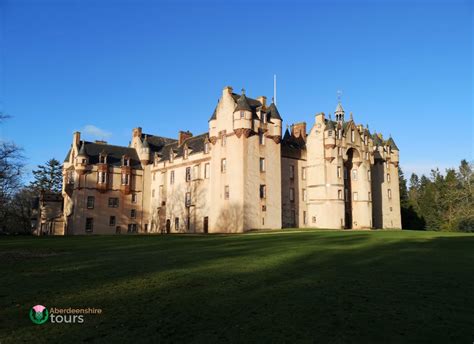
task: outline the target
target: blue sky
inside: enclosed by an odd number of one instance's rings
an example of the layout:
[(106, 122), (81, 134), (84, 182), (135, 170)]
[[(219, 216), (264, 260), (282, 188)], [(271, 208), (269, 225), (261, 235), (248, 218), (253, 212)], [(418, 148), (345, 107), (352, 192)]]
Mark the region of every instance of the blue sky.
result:
[(16, 1), (0, 0), (0, 110), (13, 117), (0, 127), (0, 139), (13, 140), (24, 148), (30, 168), (52, 157), (63, 159), (71, 143), (73, 131), (80, 130), (88, 140), (103, 138), (112, 144), (128, 145), (133, 127), (140, 126), (148, 133), (176, 137), (178, 130), (189, 130), (196, 134), (207, 131), (207, 122), (225, 85), (232, 85), (238, 92), (243, 86), (250, 97), (265, 95), (271, 100), (273, 89), (273, 73), (278, 77), (278, 107), (286, 124), (305, 120), (310, 126), (317, 112), (333, 112), (337, 102), (336, 91), (343, 90), (342, 103), (347, 113), (352, 111), (355, 120), (387, 136), (391, 133), (401, 150), (401, 165), (407, 175), (412, 171), (427, 172), (432, 167), (457, 166), (462, 158), (473, 160), (473, 4), (469, 0), (431, 1), (318, 1), (209, 2), (187, 1), (164, 2), (152, 1)]

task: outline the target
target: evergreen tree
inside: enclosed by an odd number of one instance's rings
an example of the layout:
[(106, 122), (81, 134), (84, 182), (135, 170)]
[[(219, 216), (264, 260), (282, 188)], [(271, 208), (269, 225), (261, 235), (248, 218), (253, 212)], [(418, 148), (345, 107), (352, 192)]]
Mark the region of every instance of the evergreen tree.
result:
[(59, 161), (53, 158), (47, 161), (45, 165), (38, 165), (38, 169), (33, 171), (34, 179), (35, 179), (30, 185), (35, 191), (40, 192), (48, 191), (57, 193), (62, 191), (62, 166)]

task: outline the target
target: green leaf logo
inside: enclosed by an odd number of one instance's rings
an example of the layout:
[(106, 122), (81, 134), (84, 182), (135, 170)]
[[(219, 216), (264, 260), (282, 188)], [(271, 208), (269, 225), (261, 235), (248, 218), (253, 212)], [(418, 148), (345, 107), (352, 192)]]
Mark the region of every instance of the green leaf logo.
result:
[(41, 324), (45, 323), (48, 319), (49, 317), (49, 313), (46, 307), (41, 305), (36, 305), (30, 309), (29, 316), (31, 320), (34, 324)]

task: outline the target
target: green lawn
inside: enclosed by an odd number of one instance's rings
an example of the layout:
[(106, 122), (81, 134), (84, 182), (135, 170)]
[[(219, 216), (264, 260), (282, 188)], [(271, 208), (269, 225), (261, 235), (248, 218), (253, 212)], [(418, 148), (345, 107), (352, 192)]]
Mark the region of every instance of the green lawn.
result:
[[(398, 231), (287, 231), (275, 233), (258, 233), (242, 235), (185, 236), (110, 236), (68, 237), (0, 237), (0, 343), (151, 342), (247, 342), (390, 343), (474, 343), (474, 235), (450, 233)], [(101, 307), (105, 313), (99, 316), (86, 316), (84, 324), (32, 324), (28, 317), (29, 308), (37, 303), (49, 307)]]

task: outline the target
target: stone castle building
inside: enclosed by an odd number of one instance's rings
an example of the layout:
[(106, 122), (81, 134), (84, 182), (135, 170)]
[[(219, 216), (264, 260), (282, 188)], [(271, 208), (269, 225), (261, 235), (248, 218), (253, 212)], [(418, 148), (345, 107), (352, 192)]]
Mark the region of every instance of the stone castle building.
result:
[(398, 169), (399, 151), (393, 139), (384, 140), (381, 134), (369, 132), (368, 128), (356, 124), (351, 116), (347, 121), (341, 103), (337, 105), (334, 120), (322, 113), (317, 114), (308, 132), (304, 122), (295, 124), (282, 135), (282, 119), (275, 104), (267, 104), (266, 97), (248, 98), (243, 91), (239, 96), (230, 87), (225, 87), (209, 122), (208, 132), (194, 136), (188, 131), (180, 131), (176, 139), (147, 134), (140, 128), (133, 129), (130, 146), (113, 146), (103, 141), (89, 142), (81, 140), (80, 133), (74, 133), (72, 144), (64, 163), (64, 234), (107, 234), (132, 232), (149, 233), (234, 233), (257, 229), (272, 229), (286, 227), (300, 227), (344, 229), (401, 228)]

